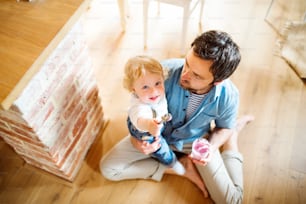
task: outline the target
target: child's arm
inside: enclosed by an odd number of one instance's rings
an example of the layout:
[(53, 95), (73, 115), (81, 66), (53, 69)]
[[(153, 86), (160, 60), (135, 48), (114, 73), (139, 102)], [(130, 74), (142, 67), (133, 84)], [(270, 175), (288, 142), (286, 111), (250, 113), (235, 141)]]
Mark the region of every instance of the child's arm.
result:
[(146, 130), (151, 134), (156, 137), (160, 135), (160, 132), (163, 125), (162, 123), (158, 123), (155, 119), (143, 118), (138, 118), (137, 123), (137, 125), (140, 129), (145, 130)]

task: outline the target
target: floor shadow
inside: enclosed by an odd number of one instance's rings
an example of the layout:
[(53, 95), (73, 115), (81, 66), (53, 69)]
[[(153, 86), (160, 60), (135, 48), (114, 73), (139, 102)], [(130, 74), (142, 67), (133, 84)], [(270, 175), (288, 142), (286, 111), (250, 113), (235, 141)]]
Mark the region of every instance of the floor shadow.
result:
[(126, 120), (126, 116), (127, 115), (123, 114), (116, 117), (111, 118), (104, 121), (104, 125), (101, 128), (95, 140), (91, 146), (89, 151), (85, 159), (85, 161), (92, 170), (100, 174), (99, 163), (102, 157), (121, 139), (125, 136), (127, 135)]

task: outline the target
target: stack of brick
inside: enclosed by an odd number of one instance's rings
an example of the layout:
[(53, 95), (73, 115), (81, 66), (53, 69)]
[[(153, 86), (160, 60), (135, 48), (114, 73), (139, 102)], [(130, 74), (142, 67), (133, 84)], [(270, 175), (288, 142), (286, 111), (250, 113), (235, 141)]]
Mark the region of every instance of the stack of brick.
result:
[(79, 170), (86, 154), (103, 124), (103, 112), (100, 99), (98, 95), (98, 88), (93, 74), (92, 65), (83, 35), (81, 23), (79, 21), (61, 42), (41, 67), (41, 68), (27, 85), (21, 94), (14, 102), (9, 110), (0, 110), (0, 135), (26, 162), (51, 173), (68, 180), (73, 181)]

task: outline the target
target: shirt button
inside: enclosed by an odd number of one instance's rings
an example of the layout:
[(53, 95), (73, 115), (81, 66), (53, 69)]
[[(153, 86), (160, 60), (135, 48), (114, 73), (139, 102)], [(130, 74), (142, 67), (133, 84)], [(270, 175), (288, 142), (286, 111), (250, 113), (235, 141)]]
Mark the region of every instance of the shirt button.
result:
[(186, 111), (185, 107), (183, 110), (184, 111)]

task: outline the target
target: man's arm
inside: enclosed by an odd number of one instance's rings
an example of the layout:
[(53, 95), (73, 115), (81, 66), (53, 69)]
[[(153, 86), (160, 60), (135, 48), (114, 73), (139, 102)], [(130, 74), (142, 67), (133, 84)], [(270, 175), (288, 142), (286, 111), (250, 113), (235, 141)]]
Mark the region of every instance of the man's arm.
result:
[(216, 151), (218, 149), (231, 137), (234, 132), (234, 130), (232, 129), (219, 128), (215, 128), (209, 136), (208, 139), (209, 143), (210, 141), (211, 147), (211, 151), (212, 153)]
[(200, 160), (194, 159), (190, 154), (189, 157), (194, 163), (202, 165), (206, 165), (212, 158), (212, 156), (216, 150), (217, 150), (227, 142), (234, 133), (235, 133), (233, 129), (219, 128), (214, 128), (212, 132), (208, 135), (208, 140), (210, 144), (210, 148), (209, 153), (207, 157)]

